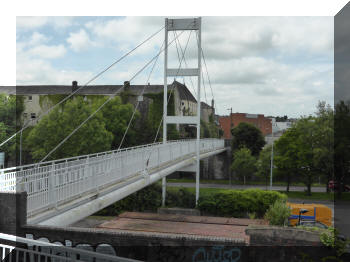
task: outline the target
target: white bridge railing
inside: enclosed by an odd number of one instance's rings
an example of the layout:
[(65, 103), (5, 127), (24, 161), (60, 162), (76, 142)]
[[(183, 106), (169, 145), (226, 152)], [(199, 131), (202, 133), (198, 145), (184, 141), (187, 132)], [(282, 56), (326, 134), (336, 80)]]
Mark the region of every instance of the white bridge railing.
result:
[[(174, 162), (194, 156), (196, 149), (196, 140), (181, 140), (167, 142), (166, 144), (158, 143), (134, 147), (94, 154), (63, 159), (35, 164), (4, 169), (0, 170), (0, 191), (26, 191), (28, 195), (27, 200), (27, 216), (30, 217), (44, 211), (66, 203), (89, 193), (97, 192), (105, 187), (142, 173), (146, 170), (150, 170), (163, 167)], [(224, 148), (224, 140), (216, 139), (200, 139), (200, 149), (201, 153)]]
[(135, 260), (101, 253), (84, 250), (77, 248), (67, 247), (59, 245), (20, 237), (12, 235), (4, 234), (0, 233), (0, 257), (1, 261), (20, 262), (24, 261), (35, 262), (46, 261), (65, 262), (72, 261), (111, 262), (140, 262), (139, 260)]

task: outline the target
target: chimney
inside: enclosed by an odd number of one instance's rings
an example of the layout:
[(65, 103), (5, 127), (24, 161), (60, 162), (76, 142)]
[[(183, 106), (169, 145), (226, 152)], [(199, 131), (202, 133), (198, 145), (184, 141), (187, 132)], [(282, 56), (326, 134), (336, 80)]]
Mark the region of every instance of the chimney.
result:
[(214, 108), (214, 99), (212, 99), (211, 102), (211, 107)]
[(78, 88), (78, 82), (74, 80), (73, 82), (72, 80), (72, 92), (76, 91)]
[(130, 82), (128, 81), (124, 81), (124, 91), (127, 91), (128, 90), (130, 86)]

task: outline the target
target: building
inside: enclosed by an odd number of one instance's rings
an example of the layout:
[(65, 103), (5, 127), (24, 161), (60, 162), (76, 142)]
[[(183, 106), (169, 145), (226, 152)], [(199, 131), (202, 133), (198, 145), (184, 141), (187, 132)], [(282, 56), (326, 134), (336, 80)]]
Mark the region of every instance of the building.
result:
[(268, 118), (267, 118), (262, 114), (258, 114), (236, 113), (232, 113), (231, 115), (227, 116), (220, 116), (219, 119), (219, 123), (221, 127), (221, 128), (224, 132), (224, 138), (227, 139), (231, 139), (232, 135), (230, 131), (233, 128), (237, 126), (242, 122), (248, 123), (252, 124), (261, 130), (262, 134), (265, 136), (272, 133), (272, 120)]
[(281, 137), (286, 130), (292, 126), (294, 121), (291, 120), (283, 122), (277, 122), (275, 118), (271, 117), (273, 134), (272, 133), (265, 136), (266, 146), (270, 145)]
[(205, 102), (201, 102), (201, 119), (205, 121), (205, 122), (209, 122), (211, 116), (212, 118), (213, 116), (213, 121), (215, 121), (215, 115), (214, 100), (211, 101), (211, 106), (210, 106), (206, 103)]
[[(42, 98), (48, 95), (68, 95), (75, 91), (79, 88), (77, 81), (73, 81), (71, 85), (25, 85), (13, 87), (0, 87), (0, 93), (3, 93), (23, 96), (24, 100), (25, 108), (21, 118), (23, 123), (29, 122), (32, 126), (35, 124), (38, 117), (49, 109), (53, 104), (46, 101)], [(145, 85), (130, 85), (130, 83), (126, 81), (123, 85), (92, 85), (86, 86), (77, 91), (75, 95), (81, 95), (85, 96), (94, 95), (101, 95), (110, 96), (124, 92), (128, 94), (128, 102), (132, 103), (134, 106), (139, 102), (138, 109), (143, 117), (147, 116), (148, 109), (152, 99), (147, 97), (146, 94), (155, 94), (163, 92), (164, 85), (153, 85), (149, 84), (145, 87)], [(173, 83), (168, 85), (168, 91), (171, 92), (174, 98), (174, 107), (175, 115), (197, 115), (197, 102), (195, 98), (185, 85), (175, 81)], [(215, 112), (213, 108), (204, 103), (201, 118), (205, 121), (209, 122), (209, 115)], [(141, 96), (142, 92), (145, 89), (144, 96)]]

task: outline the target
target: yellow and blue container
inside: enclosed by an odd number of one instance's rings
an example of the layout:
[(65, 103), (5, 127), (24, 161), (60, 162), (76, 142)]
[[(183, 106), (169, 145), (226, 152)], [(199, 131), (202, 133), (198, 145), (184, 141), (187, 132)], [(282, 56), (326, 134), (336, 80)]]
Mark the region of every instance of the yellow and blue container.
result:
[(300, 219), (302, 220), (306, 220), (318, 222), (327, 226), (327, 227), (332, 226), (332, 210), (328, 207), (322, 204), (307, 204), (291, 203), (287, 202), (287, 204), (291, 209), (291, 215), (289, 218), (289, 225), (294, 226), (298, 225), (300, 210), (303, 209), (307, 210), (307, 212), (300, 215)]

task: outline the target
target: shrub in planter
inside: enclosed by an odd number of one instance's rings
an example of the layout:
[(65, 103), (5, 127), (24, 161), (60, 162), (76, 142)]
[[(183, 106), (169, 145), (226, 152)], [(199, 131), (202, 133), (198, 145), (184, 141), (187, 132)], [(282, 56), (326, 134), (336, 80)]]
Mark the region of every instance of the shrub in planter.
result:
[(275, 203), (270, 206), (265, 215), (265, 219), (269, 220), (270, 225), (285, 226), (288, 224), (288, 218), (291, 214), (291, 209), (287, 206), (285, 201), (280, 199), (275, 201)]

